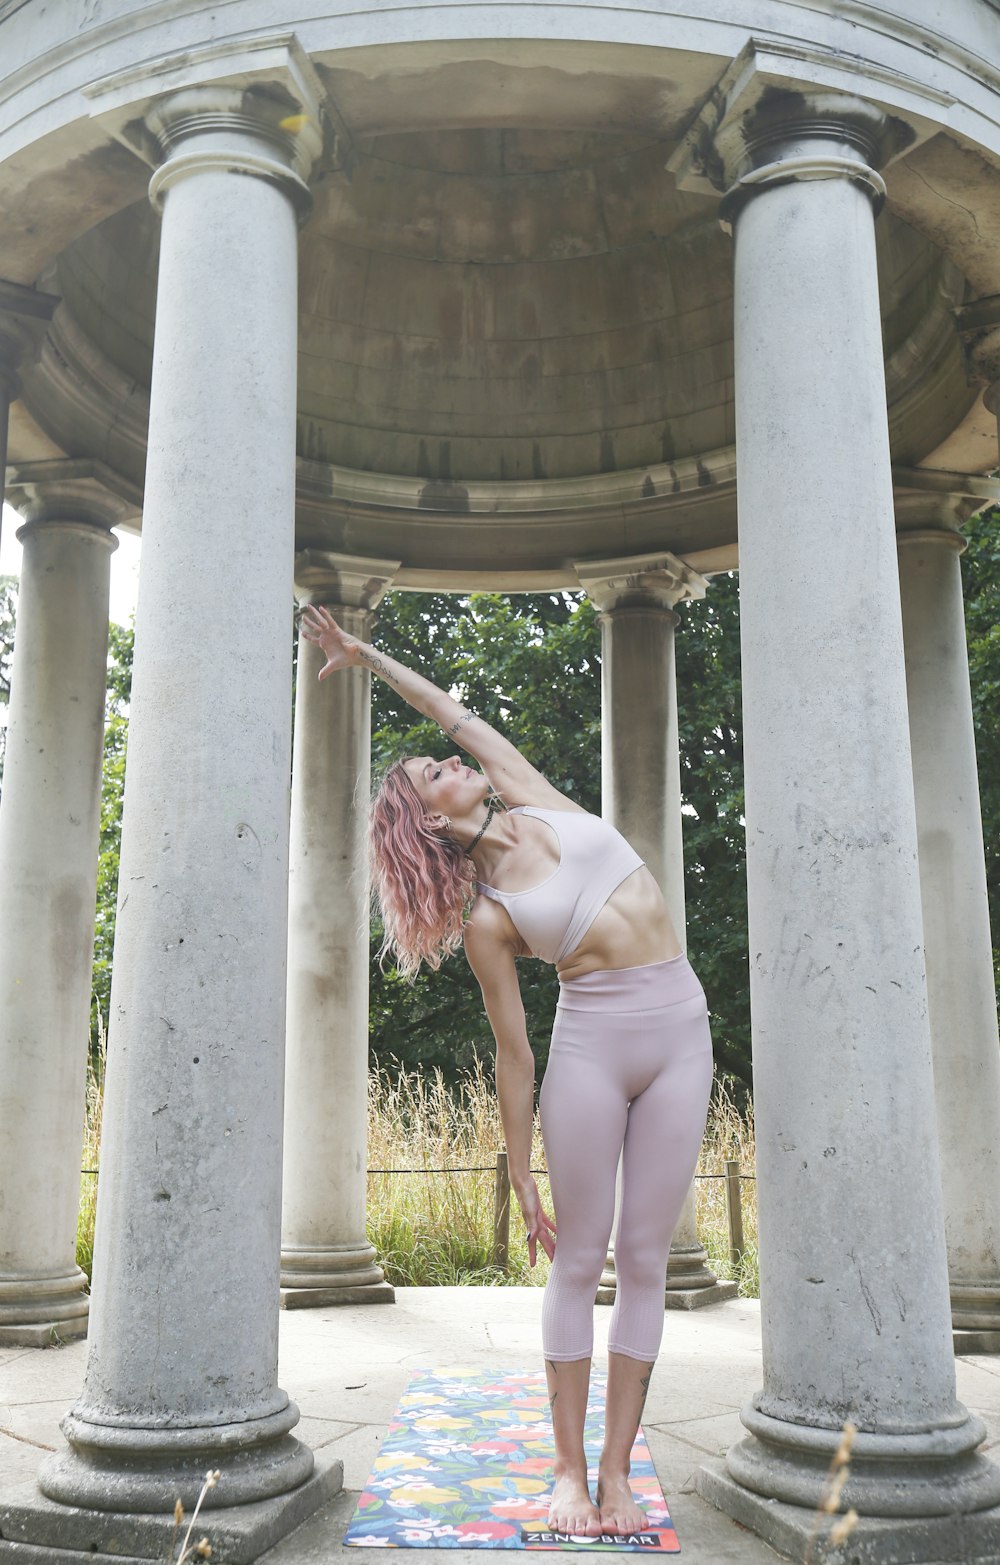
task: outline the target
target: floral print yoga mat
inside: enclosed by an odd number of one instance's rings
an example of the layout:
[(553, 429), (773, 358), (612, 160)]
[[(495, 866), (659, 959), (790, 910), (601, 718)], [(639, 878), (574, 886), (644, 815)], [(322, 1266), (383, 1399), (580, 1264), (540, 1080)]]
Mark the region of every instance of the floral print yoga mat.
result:
[[(347, 1545), (374, 1547), (561, 1549), (595, 1552), (678, 1553), (680, 1546), (640, 1427), (631, 1456), (631, 1485), (649, 1520), (643, 1533), (591, 1539), (550, 1532), (546, 1520), (553, 1478), (554, 1447), (544, 1371), (492, 1375), (470, 1368), (414, 1373), (389, 1428), (344, 1540)], [(606, 1377), (592, 1375), (584, 1443), (593, 1491), (602, 1439)]]

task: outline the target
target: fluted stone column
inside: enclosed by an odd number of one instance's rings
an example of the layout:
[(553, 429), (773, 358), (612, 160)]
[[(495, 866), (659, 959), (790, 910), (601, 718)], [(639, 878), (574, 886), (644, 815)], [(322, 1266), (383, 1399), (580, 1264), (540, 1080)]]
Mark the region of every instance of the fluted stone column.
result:
[(843, 1503), (861, 1514), (846, 1550), (861, 1560), (967, 1560), (1000, 1544), (1000, 1471), (976, 1451), (986, 1430), (956, 1399), (935, 1115), (873, 219), (884, 186), (875, 170), (885, 127), (880, 113), (857, 99), (769, 91), (749, 57), (720, 85), (673, 167), (690, 185), (722, 176), (735, 240), (735, 340), (751, 999), (754, 1049), (764, 1386), (741, 1413), (748, 1436), (696, 1475), (699, 1491), (798, 1559), (805, 1559), (826, 1474), (846, 1420), (858, 1428)]
[(954, 526), (977, 502), (965, 502), (956, 516), (951, 497), (924, 493), (897, 499), (899, 563), (928, 990), (955, 1348), (973, 1353), (1000, 1352), (1000, 1048), (960, 564), (965, 542)]
[[(367, 818), (370, 783), (370, 672), (358, 667), (321, 683), (316, 677), (325, 660), (318, 648), (300, 635), (296, 699), (289, 893), (287, 1043), (282, 1248), (282, 1301), (285, 1307), (391, 1302), (395, 1297), (366, 1238), (368, 1069)], [(296, 561), (296, 581), (302, 600), (327, 606), (345, 631), (370, 641), (375, 608), (399, 564), (307, 550)]]
[(87, 1334), (87, 1278), (75, 1262), (90, 1012), (108, 632), (109, 566), (117, 541), (109, 529), (128, 509), (77, 463), (49, 463), (63, 474), (11, 492), (27, 522), (17, 531), (23, 550), (0, 820), (0, 880), (4, 911), (0, 931), (0, 1309), (0, 1344), (47, 1345)]
[[(576, 568), (581, 584), (601, 612), (602, 642), (602, 791), (604, 812), (643, 856), (662, 890), (679, 939), (684, 946), (686, 926), (674, 634), (678, 618), (672, 607), (681, 599), (704, 595), (705, 580), (672, 555), (657, 555), (624, 560), (579, 563)], [(667, 1272), (665, 1306), (688, 1309), (736, 1295), (737, 1283), (717, 1281), (697, 1234), (693, 1184), (673, 1236)], [(616, 1287), (613, 1248), (609, 1251), (597, 1298), (601, 1304), (614, 1302)]]
[(191, 1508), (206, 1468), (222, 1470), (208, 1503), (229, 1509), (216, 1525), (244, 1531), (239, 1558), (251, 1558), (340, 1486), (339, 1463), (313, 1477), (314, 1455), (290, 1435), (299, 1413), (277, 1382), (290, 737), (290, 672), (295, 458), (297, 221), (307, 204), (309, 102), (292, 118), (299, 140), (286, 133), (295, 75), (274, 95), (217, 86), (187, 90), (162, 99), (146, 121), (164, 153), (149, 190), (163, 212), (136, 636), (89, 1354), (82, 1396), (62, 1424), (70, 1448), (43, 1463), (39, 1484), (51, 1499), (87, 1510), (95, 1548), (120, 1535), (121, 1523), (101, 1512), (171, 1513), (177, 1495)]

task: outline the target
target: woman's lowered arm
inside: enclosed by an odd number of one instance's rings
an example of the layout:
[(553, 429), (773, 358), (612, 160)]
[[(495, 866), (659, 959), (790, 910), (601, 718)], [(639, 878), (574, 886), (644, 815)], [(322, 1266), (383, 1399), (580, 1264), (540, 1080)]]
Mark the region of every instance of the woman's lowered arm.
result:
[(554, 1254), (555, 1225), (542, 1208), (535, 1181), (530, 1171), (534, 1114), (534, 1059), (527, 1036), (526, 1021), (515, 968), (515, 951), (497, 926), (491, 904), (487, 904), (465, 926), (465, 947), (468, 960), (479, 982), (487, 1014), (496, 1042), (495, 1080), (505, 1138), (511, 1183), (526, 1223), (530, 1265), (536, 1264), (536, 1246), (539, 1241), (551, 1260)]

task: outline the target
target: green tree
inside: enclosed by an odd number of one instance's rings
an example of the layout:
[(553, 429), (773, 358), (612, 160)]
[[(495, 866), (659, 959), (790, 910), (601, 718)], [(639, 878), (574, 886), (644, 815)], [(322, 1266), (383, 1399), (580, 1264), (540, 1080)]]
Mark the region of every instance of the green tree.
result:
[(91, 1034), (92, 1052), (96, 1059), (100, 1027), (106, 1028), (109, 1014), (120, 850), (122, 811), (134, 640), (133, 626), (124, 627), (112, 622), (109, 626), (108, 675), (104, 740), (92, 995)]
[(687, 951), (708, 995), (717, 1068), (729, 1077), (738, 1097), (752, 1090), (750, 1030), (738, 576), (734, 573), (714, 578), (704, 599), (683, 604), (675, 637), (684, 842)]
[(1000, 994), (1000, 506), (994, 506), (971, 518), (964, 530), (969, 545), (962, 559), (963, 588), (986, 855), (987, 877), (993, 938), (994, 972)]

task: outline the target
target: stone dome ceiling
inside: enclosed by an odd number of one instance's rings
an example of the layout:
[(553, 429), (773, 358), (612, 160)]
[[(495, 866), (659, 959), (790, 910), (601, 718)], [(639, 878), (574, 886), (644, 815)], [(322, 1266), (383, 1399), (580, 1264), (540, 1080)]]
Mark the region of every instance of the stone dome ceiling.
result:
[[(309, 462), (423, 482), (432, 507), (454, 483), (560, 480), (701, 461), (734, 444), (731, 241), (718, 225), (716, 201), (679, 192), (664, 166), (671, 146), (648, 133), (492, 130), (389, 133), (357, 143), (350, 168), (326, 176), (316, 185), (314, 214), (301, 232), (298, 454)], [(144, 201), (104, 221), (61, 253), (50, 277), (79, 336), (94, 344), (120, 399), (131, 384), (140, 400), (150, 382), (159, 220)], [(957, 285), (934, 246), (886, 211), (877, 227), (887, 358), (903, 353), (929, 317), (946, 315)], [(918, 420), (894, 432), (898, 460), (916, 461), (939, 435)], [(929, 419), (950, 428), (954, 397), (965, 392), (955, 343), (951, 398), (938, 386)]]

